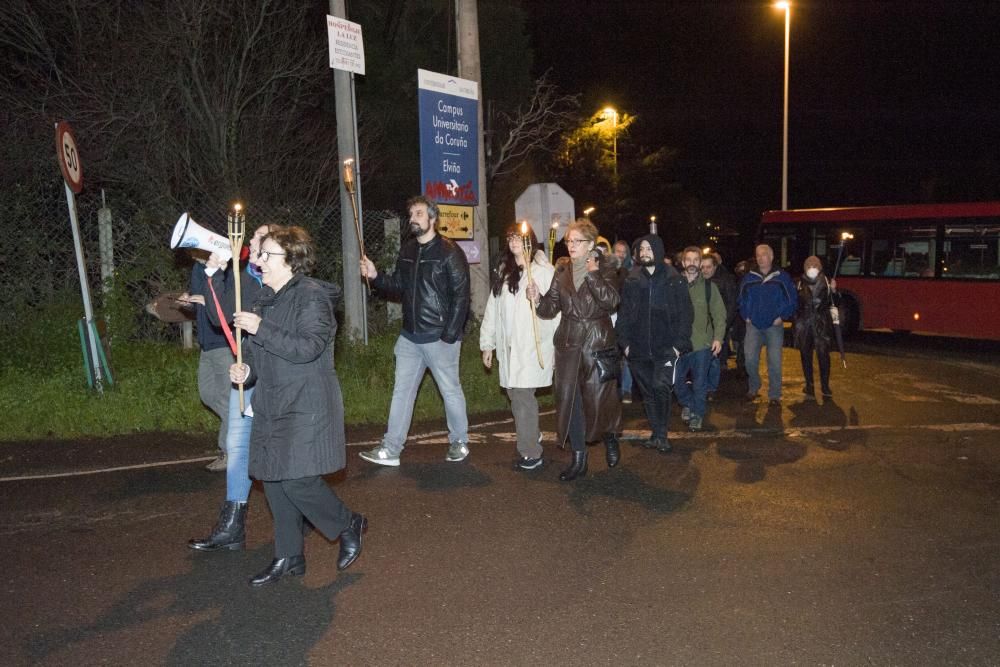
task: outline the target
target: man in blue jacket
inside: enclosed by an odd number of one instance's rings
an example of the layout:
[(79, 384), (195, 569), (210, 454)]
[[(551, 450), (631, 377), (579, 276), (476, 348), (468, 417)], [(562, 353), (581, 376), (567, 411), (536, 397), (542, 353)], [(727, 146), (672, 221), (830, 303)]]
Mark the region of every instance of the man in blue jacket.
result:
[(744, 343), (746, 367), (748, 375), (748, 400), (754, 400), (762, 384), (759, 369), (760, 350), (764, 344), (767, 348), (767, 364), (769, 381), (768, 396), (770, 403), (774, 405), (781, 404), (782, 352), (784, 333), (784, 321), (789, 320), (794, 316), (797, 304), (797, 294), (790, 276), (782, 270), (773, 266), (774, 254), (770, 246), (762, 244), (756, 247), (755, 253), (757, 268), (747, 273), (740, 283), (738, 299), (740, 312), (746, 323), (746, 333)]

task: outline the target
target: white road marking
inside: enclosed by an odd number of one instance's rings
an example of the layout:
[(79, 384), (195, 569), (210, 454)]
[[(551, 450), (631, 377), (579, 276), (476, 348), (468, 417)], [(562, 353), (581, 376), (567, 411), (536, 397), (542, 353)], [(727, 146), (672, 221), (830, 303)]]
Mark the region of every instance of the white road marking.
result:
[[(1000, 425), (987, 423), (959, 423), (953, 424), (903, 425), (874, 424), (870, 425), (822, 426), (802, 426), (781, 430), (762, 427), (758, 429), (734, 429), (694, 432), (670, 432), (670, 439), (714, 439), (748, 439), (759, 435), (782, 434), (787, 437), (800, 437), (805, 434), (820, 435), (841, 432), (869, 431), (884, 429), (936, 431), (941, 432), (1000, 431)], [(202, 457), (61, 473), (0, 477), (0, 483), (22, 481), (64, 478), (203, 462), (214, 460), (215, 456)], [(438, 438), (447, 435), (448, 431), (434, 431), (411, 436), (414, 444), (444, 444)], [(471, 425), (469, 430), (478, 430), (489, 427), (513, 423), (513, 418), (498, 420)], [(632, 440), (647, 438), (648, 430), (627, 429), (623, 433), (623, 439)], [(382, 439), (348, 443), (347, 447), (363, 447), (378, 444)], [(554, 410), (539, 413), (543, 416), (554, 414)], [(480, 441), (489, 434), (475, 434)]]

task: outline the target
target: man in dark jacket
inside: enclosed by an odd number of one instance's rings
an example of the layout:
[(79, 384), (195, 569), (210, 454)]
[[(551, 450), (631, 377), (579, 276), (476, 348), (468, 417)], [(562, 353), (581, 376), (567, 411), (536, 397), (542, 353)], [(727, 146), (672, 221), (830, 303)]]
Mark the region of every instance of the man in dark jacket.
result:
[(772, 248), (764, 243), (756, 247), (755, 254), (757, 268), (747, 273), (740, 283), (738, 298), (740, 312), (746, 323), (745, 348), (746, 369), (748, 374), (748, 400), (754, 401), (762, 384), (758, 366), (762, 346), (767, 346), (768, 390), (769, 401), (773, 405), (780, 405), (782, 374), (782, 352), (784, 336), (784, 321), (792, 318), (796, 311), (798, 299), (794, 284), (786, 272), (773, 266), (774, 256)]
[(380, 445), (359, 455), (366, 460), (380, 465), (398, 466), (412, 419), (413, 406), (425, 371), (429, 369), (443, 398), (449, 431), (449, 448), (445, 461), (460, 462), (468, 456), (468, 422), (465, 399), (459, 376), (459, 362), (462, 336), (470, 306), (470, 282), (468, 265), (463, 251), (452, 241), (437, 234), (438, 206), (421, 195), (408, 201), (411, 238), (402, 245), (394, 271), (390, 276), (379, 272), (367, 256), (361, 259), (361, 271), (382, 294), (402, 300), (403, 328), (394, 350), (396, 359), (395, 382), (386, 432)]
[(635, 242), (638, 265), (630, 271), (624, 283), (616, 326), (616, 334), (644, 399), (644, 405), (651, 428), (651, 436), (643, 445), (665, 453), (672, 451), (667, 436), (671, 396), (677, 359), (682, 354), (691, 351), (691, 331), (693, 320), (693, 309), (684, 280), (663, 261), (664, 251), (662, 240), (656, 235), (646, 235)]

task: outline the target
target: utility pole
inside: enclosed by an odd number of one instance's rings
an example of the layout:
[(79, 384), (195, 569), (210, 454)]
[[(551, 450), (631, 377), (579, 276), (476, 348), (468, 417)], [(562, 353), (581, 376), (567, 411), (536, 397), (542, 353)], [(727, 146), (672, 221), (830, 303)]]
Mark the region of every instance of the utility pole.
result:
[(482, 319), (489, 291), (489, 246), (488, 241), (486, 175), (483, 124), (483, 104), (485, 97), (482, 87), (479, 40), (477, 0), (456, 0), (456, 25), (458, 56), (458, 77), (477, 82), (479, 88), (478, 121), (478, 179), (480, 187), (478, 203), (474, 210), (473, 240), (479, 247), (481, 260), (479, 264), (470, 264), (471, 306), (475, 318)]
[[(334, 68), (336, 126), (337, 130), (338, 170), (339, 177), (344, 299), (346, 334), (353, 341), (367, 341), (366, 312), (366, 297), (360, 271), (360, 253), (350, 197), (343, 183), (343, 161), (353, 158), (358, 197), (359, 215), (361, 204), (361, 167), (357, 149), (356, 120), (353, 73)], [(329, 0), (330, 16), (347, 19), (345, 0)]]

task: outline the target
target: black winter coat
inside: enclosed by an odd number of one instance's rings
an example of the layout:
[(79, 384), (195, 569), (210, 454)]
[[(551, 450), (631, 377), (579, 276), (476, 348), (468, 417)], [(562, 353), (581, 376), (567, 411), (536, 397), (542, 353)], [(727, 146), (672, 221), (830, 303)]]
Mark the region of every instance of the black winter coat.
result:
[(343, 398), (334, 366), (334, 341), (337, 325), (333, 310), (342, 293), (338, 286), (297, 274), (276, 293), (265, 285), (253, 306), (253, 311), (262, 317), (256, 334), (246, 338), (243, 346), (244, 362), (252, 368), (249, 382), (256, 384), (252, 402), (254, 420), (251, 437), (249, 468), (251, 477), (266, 481), (293, 479), (330, 473), (343, 468), (346, 463)]
[(832, 298), (829, 282), (824, 274), (820, 273), (816, 280), (811, 281), (804, 275), (797, 284), (798, 306), (793, 331), (794, 346), (800, 350), (811, 341), (817, 353), (828, 354), (831, 348), (833, 324), (831, 312)]
[(414, 238), (407, 241), (401, 248), (394, 272), (390, 275), (379, 273), (372, 285), (387, 295), (400, 300), (402, 304), (404, 330), (417, 335), (437, 334), (443, 342), (453, 343), (461, 338), (470, 308), (470, 281), (468, 264), (463, 251), (450, 239), (437, 235), (427, 244), (419, 244)]
[(645, 267), (637, 266), (630, 271), (624, 283), (616, 326), (619, 346), (623, 349), (629, 348), (628, 358), (639, 360), (662, 360), (675, 358), (674, 348), (680, 355), (691, 351), (691, 333), (694, 314), (686, 280), (675, 273), (671, 275), (660, 261), (653, 274), (649, 274)]

